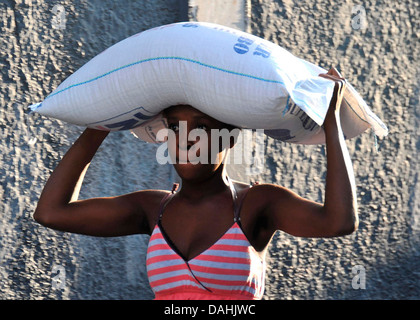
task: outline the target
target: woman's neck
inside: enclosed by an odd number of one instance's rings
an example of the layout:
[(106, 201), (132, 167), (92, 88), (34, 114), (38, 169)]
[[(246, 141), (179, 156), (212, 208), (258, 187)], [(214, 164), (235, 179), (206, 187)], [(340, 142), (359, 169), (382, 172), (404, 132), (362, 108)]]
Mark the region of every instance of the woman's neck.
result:
[(204, 180), (195, 181), (187, 180), (182, 180), (182, 184), (181, 189), (178, 193), (183, 197), (192, 201), (204, 198), (204, 197), (213, 195), (218, 193), (225, 192), (229, 185), (228, 177), (224, 166), (221, 166), (213, 175), (208, 178)]

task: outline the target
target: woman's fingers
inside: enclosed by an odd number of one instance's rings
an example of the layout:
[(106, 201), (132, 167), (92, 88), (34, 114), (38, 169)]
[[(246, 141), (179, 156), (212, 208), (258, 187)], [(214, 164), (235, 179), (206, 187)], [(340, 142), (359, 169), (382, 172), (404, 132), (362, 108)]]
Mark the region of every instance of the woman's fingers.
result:
[(319, 74), (319, 76), (333, 81), (345, 80), (346, 79), (335, 75), (325, 74)]
[(326, 73), (329, 75), (335, 76), (341, 78), (343, 78), (339, 71), (334, 67), (333, 67)]

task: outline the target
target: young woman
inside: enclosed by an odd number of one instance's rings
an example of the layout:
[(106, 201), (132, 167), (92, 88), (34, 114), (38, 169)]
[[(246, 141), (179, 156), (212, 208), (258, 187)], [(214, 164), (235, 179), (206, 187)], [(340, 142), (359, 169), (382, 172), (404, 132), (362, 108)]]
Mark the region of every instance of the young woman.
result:
[[(279, 230), (301, 237), (333, 237), (349, 234), (357, 228), (358, 220), (354, 178), (351, 163), (340, 126), (339, 113), (345, 82), (334, 69), (321, 76), (336, 82), (334, 93), (323, 127), (325, 131), (327, 156), (327, 173), (324, 205), (304, 199), (284, 187), (271, 184), (258, 184), (254, 186), (232, 181), (227, 177), (223, 160), (227, 149), (220, 148), (214, 162), (193, 164), (189, 162), (173, 164), (182, 181), (182, 187), (179, 191), (145, 190), (117, 197), (78, 200), (78, 195), (86, 171), (92, 158), (109, 132), (86, 129), (66, 154), (52, 174), (44, 188), (34, 215), (35, 220), (45, 226), (58, 230), (95, 236), (109, 237), (136, 234), (151, 234), (147, 256), (147, 268), (149, 281), (157, 299), (261, 299), (264, 290), (265, 253), (274, 233)], [(186, 153), (198, 141), (185, 141), (177, 132), (179, 121), (186, 121), (188, 132), (197, 128), (205, 130), (220, 129), (228, 126), (189, 106), (181, 105), (168, 108), (165, 112), (169, 128), (174, 130), (176, 138), (175, 150), (171, 151), (177, 160), (186, 159)]]

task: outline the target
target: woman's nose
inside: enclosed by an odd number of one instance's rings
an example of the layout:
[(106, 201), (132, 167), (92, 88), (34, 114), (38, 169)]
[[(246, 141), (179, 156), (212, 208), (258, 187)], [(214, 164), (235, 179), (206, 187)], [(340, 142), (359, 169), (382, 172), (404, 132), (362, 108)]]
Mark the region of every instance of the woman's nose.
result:
[(188, 151), (195, 143), (195, 141), (192, 141), (188, 140), (188, 135), (185, 135), (185, 137), (180, 136), (179, 139), (179, 149), (182, 150), (186, 150)]

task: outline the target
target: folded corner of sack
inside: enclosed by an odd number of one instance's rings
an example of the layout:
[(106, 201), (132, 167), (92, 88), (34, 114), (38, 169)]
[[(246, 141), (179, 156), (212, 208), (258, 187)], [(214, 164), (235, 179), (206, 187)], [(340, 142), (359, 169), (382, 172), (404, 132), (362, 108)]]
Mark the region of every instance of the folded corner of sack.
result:
[(33, 104), (28, 107), (30, 109), (30, 113), (34, 112), (39, 108), (41, 107), (42, 103), (43, 102), (41, 102)]
[(155, 116), (151, 119), (137, 127), (129, 130), (135, 137), (148, 143), (160, 143), (165, 141), (166, 139), (161, 140), (161, 133), (165, 133), (167, 131), (161, 132), (160, 131), (168, 128), (168, 126), (165, 118), (163, 116), (161, 111)]
[(388, 135), (389, 131), (388, 127), (373, 113), (370, 113), (369, 116), (368, 121), (373, 131), (376, 136), (382, 139)]
[(291, 93), (292, 99), (298, 106), (320, 126), (323, 124), (325, 117), (327, 113), (331, 98), (332, 98), (334, 89), (334, 83), (331, 81), (317, 76), (313, 76), (297, 82)]

